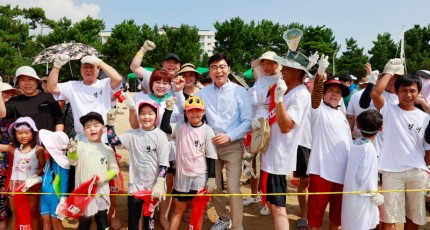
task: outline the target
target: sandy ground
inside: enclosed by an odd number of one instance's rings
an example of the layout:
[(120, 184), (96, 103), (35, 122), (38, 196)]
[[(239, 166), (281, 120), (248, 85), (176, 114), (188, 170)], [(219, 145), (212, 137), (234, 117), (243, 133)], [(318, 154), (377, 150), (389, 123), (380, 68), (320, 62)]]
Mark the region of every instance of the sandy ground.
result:
[[(272, 216), (261, 216), (259, 212), (262, 207), (262, 204), (253, 204), (247, 207), (244, 207), (244, 214), (243, 223), (244, 229), (249, 230), (269, 229), (273, 229), (273, 221)], [(296, 196), (287, 196), (287, 210), (291, 229), (295, 229), (297, 220), (299, 219), (299, 214), (300, 212)], [(121, 197), (117, 197), (116, 205), (117, 215), (120, 220), (122, 225), (121, 229), (127, 229), (127, 198), (123, 196)], [(128, 120), (128, 110), (125, 105), (119, 103), (120, 111), (124, 112), (124, 114), (118, 116), (116, 122), (116, 130), (118, 134), (120, 134), (130, 129), (130, 126)], [(122, 170), (125, 182), (128, 181), (128, 164), (129, 160), (127, 151), (123, 150), (118, 150), (122, 157), (120, 164), (120, 169)], [(209, 229), (212, 224), (216, 221), (218, 217), (216, 214), (215, 209), (211, 203), (209, 203), (208, 210), (208, 214), (209, 220), (203, 223), (203, 229)], [(77, 229), (77, 221), (65, 220), (62, 222), (67, 229)], [(244, 185), (240, 188), (243, 194), (249, 194), (250, 190), (249, 185)], [(323, 229), (328, 229), (328, 212), (326, 212)], [(296, 192), (296, 187), (292, 186), (288, 181), (288, 191), (292, 192)], [(182, 222), (180, 229), (186, 229), (187, 227), (186, 223)], [(419, 229), (426, 229), (430, 230), (430, 223)], [(397, 229), (403, 229), (403, 225), (397, 225)], [(160, 225), (156, 224), (156, 229), (162, 229)], [(91, 229), (96, 229), (94, 222)], [(429, 214), (427, 220), (430, 221)], [(246, 181), (243, 178), (242, 182)], [(126, 182), (125, 186), (127, 186)]]

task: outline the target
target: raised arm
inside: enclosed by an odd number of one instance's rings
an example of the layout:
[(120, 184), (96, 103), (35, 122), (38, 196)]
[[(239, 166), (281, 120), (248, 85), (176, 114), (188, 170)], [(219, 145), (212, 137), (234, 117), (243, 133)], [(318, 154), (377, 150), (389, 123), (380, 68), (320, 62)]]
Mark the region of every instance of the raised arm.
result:
[(311, 105), (313, 109), (317, 109), (320, 105), (323, 97), (324, 81), (325, 72), (329, 64), (328, 60), (328, 56), (322, 55), (318, 63), (319, 65), (316, 76), (315, 78), (313, 91), (311, 95)]
[(293, 128), (295, 124), (291, 117), (287, 112), (283, 102), (283, 97), (288, 88), (284, 80), (280, 78), (277, 82), (277, 85), (275, 89), (274, 98), (276, 109), (276, 118), (279, 128), (280, 126), (281, 133), (287, 133)]
[(166, 100), (166, 107), (161, 120), (160, 129), (167, 134), (172, 134), (172, 128), (170, 124), (170, 121), (173, 110), (173, 106), (174, 106), (176, 101), (175, 97), (172, 96), (167, 99)]
[(143, 78), (144, 74), (144, 68), (140, 65), (142, 64), (142, 60), (146, 52), (150, 51), (156, 48), (155, 44), (151, 41), (150, 40), (146, 40), (141, 48), (137, 52), (132, 61), (130, 65), (130, 70), (134, 73), (135, 73), (138, 78)]
[(398, 72), (400, 68), (403, 68), (403, 63), (401, 59), (397, 58), (396, 59), (392, 59), (385, 65), (382, 77), (380, 78), (375, 86), (372, 91), (371, 96), (374, 105), (377, 110), (379, 110), (383, 107), (385, 103), (385, 99), (382, 95), (383, 92), (387, 86), (390, 80), (394, 75), (394, 73)]
[(58, 86), (58, 79), (60, 70), (63, 65), (67, 63), (70, 59), (69, 55), (63, 54), (57, 54), (54, 60), (54, 64), (49, 75), (46, 85), (46, 89), (49, 93), (56, 94), (60, 94), (60, 90)]

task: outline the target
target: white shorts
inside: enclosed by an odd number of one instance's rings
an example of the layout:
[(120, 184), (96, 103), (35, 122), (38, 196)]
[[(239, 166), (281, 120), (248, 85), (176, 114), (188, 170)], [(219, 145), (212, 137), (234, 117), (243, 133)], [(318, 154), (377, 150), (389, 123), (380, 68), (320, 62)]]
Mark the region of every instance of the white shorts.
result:
[(207, 173), (201, 174), (198, 175), (194, 177), (190, 177), (183, 174), (177, 171), (175, 175), (174, 182), (174, 189), (179, 192), (183, 192), (186, 193), (192, 190), (198, 191), (202, 189), (206, 186), (207, 177)]
[[(427, 221), (426, 219), (425, 200), (425, 194), (424, 190), (419, 192), (386, 192), (382, 193), (385, 200), (380, 209), (380, 221), (386, 223), (405, 223), (406, 221), (405, 216), (414, 223), (418, 225), (425, 225)], [(402, 172), (382, 172), (382, 190), (401, 190), (424, 189), (428, 180), (423, 171), (419, 169), (413, 169)]]

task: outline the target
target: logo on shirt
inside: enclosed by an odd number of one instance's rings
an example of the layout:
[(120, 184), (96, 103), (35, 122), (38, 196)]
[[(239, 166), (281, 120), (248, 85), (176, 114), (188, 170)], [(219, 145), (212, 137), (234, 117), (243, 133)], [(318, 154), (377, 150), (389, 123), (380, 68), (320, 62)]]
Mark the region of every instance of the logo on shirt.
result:
[(105, 157), (104, 157), (100, 159), (101, 164), (107, 164), (107, 161)]
[(98, 98), (99, 95), (102, 96), (102, 90), (98, 91), (100, 92), (95, 92), (94, 94), (95, 98)]
[(422, 128), (423, 127), (418, 127), (418, 126), (414, 128), (414, 124), (408, 124), (408, 129), (410, 130), (414, 130), (418, 132), (416, 133), (420, 133), (420, 132)]
[(151, 149), (151, 146), (148, 145), (148, 147), (147, 145), (145, 149), (146, 153), (150, 154), (152, 152), (156, 152), (157, 151), (156, 147), (155, 147)]

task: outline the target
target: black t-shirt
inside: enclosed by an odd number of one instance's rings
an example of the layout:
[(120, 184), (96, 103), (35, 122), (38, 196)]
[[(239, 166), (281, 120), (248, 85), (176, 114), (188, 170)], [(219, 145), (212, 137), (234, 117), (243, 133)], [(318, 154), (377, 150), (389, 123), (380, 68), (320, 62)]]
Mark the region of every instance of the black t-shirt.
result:
[(55, 131), (55, 126), (58, 124), (64, 124), (61, 110), (58, 102), (54, 99), (52, 95), (44, 92), (40, 92), (34, 96), (29, 96), (21, 95), (11, 98), (6, 104), (6, 118), (11, 118), (15, 119), (27, 116), (33, 119), (38, 129), (46, 129), (51, 131)]

